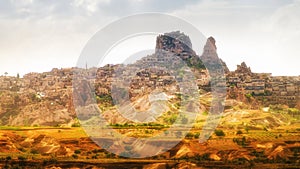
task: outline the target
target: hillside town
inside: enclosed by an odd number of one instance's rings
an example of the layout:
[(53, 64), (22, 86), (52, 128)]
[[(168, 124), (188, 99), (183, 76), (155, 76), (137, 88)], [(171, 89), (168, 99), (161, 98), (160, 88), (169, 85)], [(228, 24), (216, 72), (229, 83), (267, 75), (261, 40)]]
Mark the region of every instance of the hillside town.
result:
[[(210, 92), (210, 79), (209, 72), (202, 63), (200, 58), (205, 59), (213, 58), (216, 53), (212, 54), (216, 49), (215, 40), (211, 36), (207, 41), (202, 56), (198, 56), (191, 48), (191, 44), (189, 37), (178, 31), (161, 35), (157, 38), (156, 53), (145, 57), (133, 64), (125, 65), (108, 65), (98, 68), (63, 68), (59, 69), (55, 68), (49, 72), (39, 73), (28, 73), (22, 77), (18, 77), (4, 75), (0, 76), (0, 94), (1, 98), (0, 111), (1, 124), (20, 125), (28, 124), (33, 125), (41, 125), (65, 123), (70, 124), (75, 117), (75, 112), (73, 102), (73, 88), (72, 81), (74, 72), (80, 70), (89, 82), (94, 85), (96, 96), (101, 97), (111, 95), (112, 85), (119, 84), (123, 81), (126, 83), (120, 85), (129, 87), (129, 94), (130, 98), (134, 98), (150, 92), (155, 89), (166, 88), (171, 92), (178, 92), (179, 89), (175, 82), (184, 81), (185, 76), (184, 69), (179, 71), (175, 70), (181, 65), (182, 61), (193, 71), (194, 78), (191, 78), (193, 83), (197, 84), (200, 91)], [(226, 77), (226, 82), (227, 92), (234, 89), (241, 92), (248, 97), (252, 97), (258, 100), (262, 106), (267, 106), (277, 104), (281, 104), (299, 108), (300, 94), (299, 88), (300, 84), (300, 76), (291, 77), (287, 76), (274, 76), (270, 73), (253, 73), (250, 68), (244, 62), (237, 66), (236, 71), (229, 71), (225, 63), (221, 61)], [(43, 119), (37, 119), (37, 117), (46, 117)], [(81, 100), (81, 102), (86, 101), (86, 98)], [(61, 113), (61, 117), (56, 115)]]
[(252, 96), (258, 99), (262, 104), (267, 106), (269, 105), (282, 104), (287, 105), (290, 107), (294, 107), (299, 106), (299, 98), (300, 94), (299, 92), (300, 80), (300, 76), (274, 76), (270, 73), (252, 73), (250, 67), (247, 67), (246, 63), (244, 62), (240, 64), (242, 65), (238, 65), (236, 70), (231, 72), (226, 75), (227, 79), (227, 88), (235, 87), (244, 91), (245, 94), (250, 94), (247, 96)]

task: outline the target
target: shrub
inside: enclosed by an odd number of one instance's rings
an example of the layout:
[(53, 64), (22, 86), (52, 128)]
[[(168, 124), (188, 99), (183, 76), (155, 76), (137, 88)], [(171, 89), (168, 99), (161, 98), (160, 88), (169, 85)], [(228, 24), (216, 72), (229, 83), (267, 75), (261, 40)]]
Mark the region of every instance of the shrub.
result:
[(48, 159), (44, 159), (43, 161), (43, 165), (54, 164), (55, 164), (59, 161), (54, 157), (52, 157)]
[(73, 127), (80, 127), (81, 126), (80, 123), (74, 123), (70, 126)]
[(32, 154), (39, 154), (39, 152), (35, 149), (33, 149), (29, 152)]
[(177, 119), (177, 115), (176, 114), (172, 114), (172, 115), (165, 118), (164, 121), (169, 124), (173, 124), (176, 120)]
[(194, 134), (190, 132), (187, 133), (185, 138), (190, 139), (192, 139), (194, 136)]
[(81, 152), (81, 150), (75, 150), (74, 153), (76, 154), (80, 154)]
[(248, 145), (247, 141), (245, 136), (241, 138), (233, 138), (233, 142), (239, 145), (244, 147), (244, 146)]
[(11, 156), (7, 156), (6, 159), (8, 161), (12, 160), (12, 157)]
[(98, 159), (98, 156), (97, 155), (93, 155), (92, 158), (93, 159)]
[(206, 111), (205, 110), (202, 114), (202, 115), (207, 116), (209, 113)]
[(100, 150), (102, 149), (95, 149), (91, 151), (95, 154), (102, 151)]
[(72, 156), (74, 159), (78, 159), (78, 155), (77, 154), (73, 154)]
[(239, 135), (244, 133), (240, 130), (238, 130), (236, 134)]
[(114, 156), (114, 154), (110, 153), (105, 154), (105, 157), (108, 158), (113, 158)]
[(200, 133), (198, 132), (194, 134), (194, 138), (197, 139), (200, 137)]
[(18, 156), (18, 160), (23, 161), (27, 160), (26, 159), (26, 157), (22, 156)]
[(225, 132), (224, 134), (223, 130), (215, 130), (215, 132), (213, 132), (217, 135), (215, 136), (225, 136)]
[(252, 95), (251, 93), (247, 93), (246, 95), (245, 93), (245, 97), (249, 99), (253, 96)]

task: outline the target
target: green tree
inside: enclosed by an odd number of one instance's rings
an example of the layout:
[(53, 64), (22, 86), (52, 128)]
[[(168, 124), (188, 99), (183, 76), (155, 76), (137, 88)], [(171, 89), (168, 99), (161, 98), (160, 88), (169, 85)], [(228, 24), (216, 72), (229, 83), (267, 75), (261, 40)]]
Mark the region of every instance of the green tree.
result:
[(213, 132), (217, 135), (215, 136), (225, 136), (225, 132), (224, 134), (223, 130), (215, 130), (215, 132)]
[(240, 130), (238, 130), (236, 134), (239, 135), (244, 133)]
[(201, 133), (197, 132), (194, 134), (194, 138), (197, 139), (199, 138), (200, 134)]

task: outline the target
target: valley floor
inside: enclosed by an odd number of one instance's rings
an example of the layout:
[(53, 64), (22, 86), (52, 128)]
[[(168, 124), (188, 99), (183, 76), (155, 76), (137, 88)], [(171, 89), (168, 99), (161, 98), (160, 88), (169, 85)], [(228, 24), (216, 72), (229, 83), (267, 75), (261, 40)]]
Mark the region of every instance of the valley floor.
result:
[[(141, 168), (145, 169), (150, 168), (247, 168), (295, 168), (299, 167), (300, 163), (299, 159), (300, 155), (300, 131), (293, 129), (289, 126), (289, 131), (280, 129), (270, 131), (250, 129), (237, 134), (231, 129), (221, 128), (225, 133), (224, 137), (213, 134), (207, 142), (200, 144), (197, 138), (192, 134), (188, 136), (172, 149), (160, 155), (154, 157), (143, 159), (128, 159), (112, 154), (101, 148), (88, 138), (83, 129), (79, 127), (68, 128), (48, 127), (0, 127), (0, 168), (55, 168), (113, 168)], [(193, 129), (190, 133), (196, 133), (201, 132), (201, 129)], [(166, 138), (161, 144), (172, 141)], [(131, 130), (131, 127), (121, 129), (123, 130)]]

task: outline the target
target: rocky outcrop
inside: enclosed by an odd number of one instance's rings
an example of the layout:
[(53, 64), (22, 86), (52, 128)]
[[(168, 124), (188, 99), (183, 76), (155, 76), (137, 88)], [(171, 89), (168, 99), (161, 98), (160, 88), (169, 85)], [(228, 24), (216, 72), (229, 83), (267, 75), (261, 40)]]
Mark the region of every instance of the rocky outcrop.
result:
[(249, 66), (248, 68), (245, 62), (242, 62), (241, 65), (237, 65), (237, 69), (233, 72), (246, 75), (251, 75), (252, 74), (251, 69)]
[(176, 57), (180, 57), (189, 67), (194, 67), (200, 69), (205, 69), (205, 67), (202, 62), (200, 58), (192, 48), (192, 44), (190, 38), (186, 35), (185, 34), (178, 31), (167, 33), (166, 33), (157, 37), (156, 44), (156, 54), (161, 54), (161, 56), (164, 56), (160, 53), (165, 52), (166, 52), (170, 53)]
[(206, 44), (205, 44), (203, 52), (200, 58), (208, 65), (205, 66), (209, 66), (211, 65), (210, 69), (213, 69), (213, 67), (220, 64), (221, 65), (225, 75), (226, 74), (230, 71), (229, 70), (225, 62), (221, 60), (218, 56), (217, 52), (216, 41), (213, 37), (209, 37), (207, 40)]

